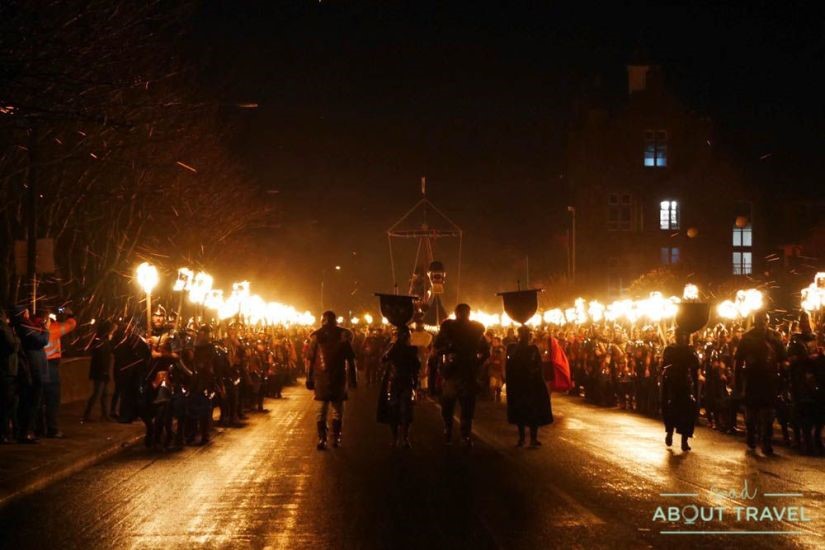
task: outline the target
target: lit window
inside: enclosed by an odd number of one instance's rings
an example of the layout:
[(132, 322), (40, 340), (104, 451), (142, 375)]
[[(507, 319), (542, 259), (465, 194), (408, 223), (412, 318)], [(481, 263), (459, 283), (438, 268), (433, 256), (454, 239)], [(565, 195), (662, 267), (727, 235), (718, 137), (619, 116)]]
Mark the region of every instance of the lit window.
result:
[(670, 265), (677, 264), (680, 259), (680, 249), (677, 247), (662, 247), (660, 250), (660, 263), (663, 265)]
[(752, 247), (752, 229), (750, 224), (742, 228), (736, 227), (733, 228), (733, 247)]
[(732, 259), (732, 273), (735, 275), (748, 275), (752, 274), (752, 251), (750, 250), (753, 245), (752, 226), (750, 224), (738, 228), (735, 224), (732, 231), (732, 242), (733, 246)]
[(752, 252), (740, 252), (734, 251), (732, 255), (733, 265), (733, 275), (752, 275)]
[(667, 132), (663, 130), (654, 131), (652, 130), (646, 130), (644, 136), (644, 167), (667, 167), (667, 145), (668, 139)]
[(609, 231), (630, 231), (632, 228), (631, 217), (632, 209), (632, 202), (630, 194), (610, 194), (608, 197), (608, 210), (607, 227)]
[(660, 229), (665, 230), (679, 230), (679, 220), (678, 205), (677, 201), (662, 201), (660, 204)]

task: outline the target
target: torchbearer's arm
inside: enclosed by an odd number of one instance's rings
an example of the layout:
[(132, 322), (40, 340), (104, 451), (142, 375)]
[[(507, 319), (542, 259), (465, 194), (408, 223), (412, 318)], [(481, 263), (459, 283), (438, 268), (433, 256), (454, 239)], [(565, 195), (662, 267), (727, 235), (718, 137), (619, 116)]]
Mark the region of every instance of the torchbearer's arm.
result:
[(348, 385), (351, 388), (357, 388), (357, 379), (356, 356), (350, 339), (345, 340), (345, 357), (347, 365)]

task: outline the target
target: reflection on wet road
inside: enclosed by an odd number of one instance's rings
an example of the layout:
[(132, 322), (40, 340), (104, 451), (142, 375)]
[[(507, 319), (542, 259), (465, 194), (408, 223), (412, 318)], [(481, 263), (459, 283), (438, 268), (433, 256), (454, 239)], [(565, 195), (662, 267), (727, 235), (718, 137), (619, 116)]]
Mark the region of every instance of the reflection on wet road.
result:
[[(244, 429), (226, 430), (209, 446), (169, 455), (150, 455), (139, 447), (0, 510), (3, 548), (184, 547), (325, 548), (404, 548), (689, 547), (822, 547), (825, 528), (825, 479), (823, 459), (799, 457), (779, 448), (779, 456), (770, 459), (746, 452), (742, 439), (699, 429), (691, 454), (664, 448), (662, 427), (656, 421), (623, 412), (599, 409), (567, 397), (553, 399), (557, 423), (541, 432), (544, 447), (538, 450), (515, 449), (514, 429), (505, 423), (503, 406), (481, 402), (475, 429), (480, 443), (471, 451), (442, 445), (438, 408), (425, 400), (416, 410), (412, 450), (389, 449), (387, 429), (374, 423), (375, 393), (362, 388), (346, 406), (344, 448), (321, 453), (314, 450), (314, 403), (309, 392), (294, 387), (284, 400), (269, 402), (270, 413), (253, 417)], [(810, 521), (735, 522), (736, 507), (803, 508)], [(724, 521), (653, 521), (659, 507), (682, 509), (688, 518), (695, 510), (724, 509)], [(778, 535), (744, 535), (730, 532), (759, 529), (784, 532)], [(721, 534), (665, 534), (661, 531), (725, 531)], [(734, 489), (739, 493), (725, 497), (713, 494)], [(750, 494), (741, 495), (746, 481)]]

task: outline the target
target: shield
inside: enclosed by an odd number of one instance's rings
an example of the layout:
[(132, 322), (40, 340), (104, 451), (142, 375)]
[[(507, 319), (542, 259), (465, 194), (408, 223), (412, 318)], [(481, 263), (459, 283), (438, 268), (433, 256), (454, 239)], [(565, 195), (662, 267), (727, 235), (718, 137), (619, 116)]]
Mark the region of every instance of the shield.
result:
[(677, 327), (691, 333), (698, 331), (704, 327), (708, 322), (710, 310), (710, 305), (706, 303), (686, 302), (680, 304), (675, 319), (675, 323)]
[(538, 308), (538, 301), (537, 296), (544, 289), (529, 289), (522, 290), (503, 292), (496, 294), (502, 297), (504, 309), (509, 317), (522, 325), (535, 315)]
[(393, 325), (399, 328), (408, 324), (413, 318), (415, 311), (414, 301), (419, 299), (415, 296), (376, 293), (375, 296), (379, 297), (381, 313)]

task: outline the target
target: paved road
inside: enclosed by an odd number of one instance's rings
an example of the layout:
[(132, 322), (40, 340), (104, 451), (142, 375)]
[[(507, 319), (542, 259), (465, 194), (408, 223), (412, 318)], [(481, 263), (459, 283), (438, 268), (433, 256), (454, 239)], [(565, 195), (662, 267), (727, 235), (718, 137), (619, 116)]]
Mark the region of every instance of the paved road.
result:
[[(472, 451), (442, 445), (437, 406), (426, 401), (417, 407), (412, 450), (390, 449), (385, 428), (374, 423), (375, 393), (360, 388), (346, 410), (344, 448), (321, 453), (314, 450), (314, 404), (308, 392), (295, 387), (283, 401), (269, 401), (270, 413), (253, 417), (246, 428), (223, 431), (209, 446), (156, 457), (138, 447), (0, 510), (0, 546), (10, 548), (252, 547), (257, 548), (526, 548), (748, 547), (752, 548), (821, 547), (825, 544), (825, 460), (795, 456), (779, 447), (779, 456), (770, 459), (745, 451), (743, 440), (700, 429), (690, 454), (665, 449), (659, 423), (633, 414), (592, 407), (570, 397), (553, 398), (557, 423), (542, 432), (543, 449), (515, 449), (513, 428), (505, 424), (503, 406), (481, 403), (476, 430), (479, 442)], [(735, 522), (735, 505), (791, 509), (803, 505), (808, 522), (789, 521)], [(657, 506), (685, 508), (689, 517), (695, 513), (692, 506), (723, 507), (725, 520), (693, 523), (653, 521)], [(713, 497), (710, 488), (741, 491), (746, 480), (753, 499)], [(723, 531), (727, 534), (664, 534), (660, 531)], [(782, 531), (780, 535), (730, 534), (747, 530)], [(764, 493), (802, 493), (802, 497), (773, 497)]]

